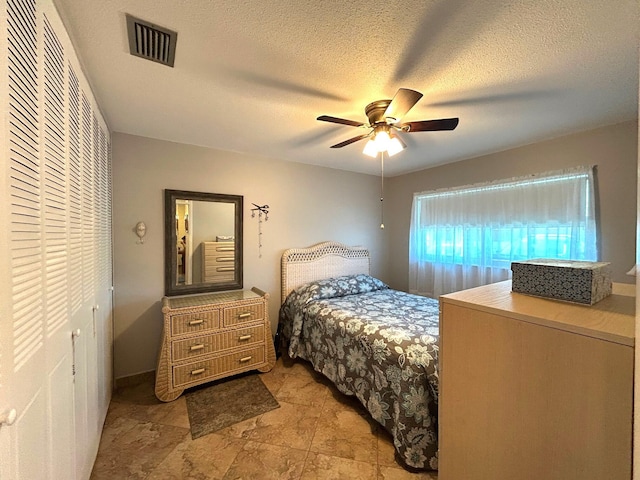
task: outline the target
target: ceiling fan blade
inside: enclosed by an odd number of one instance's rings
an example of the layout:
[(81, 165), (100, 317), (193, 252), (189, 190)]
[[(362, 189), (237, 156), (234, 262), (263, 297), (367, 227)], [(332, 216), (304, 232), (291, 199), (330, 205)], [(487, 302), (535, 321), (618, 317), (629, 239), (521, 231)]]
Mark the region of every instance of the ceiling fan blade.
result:
[(329, 148), (341, 148), (348, 145), (352, 143), (354, 143), (365, 138), (369, 137), (371, 133), (367, 133), (367, 134), (360, 135), (334, 145)]
[(383, 118), (392, 119), (392, 123), (395, 123), (405, 116), (408, 111), (422, 98), (423, 94), (413, 90), (400, 88), (384, 112)]
[(322, 121), (341, 124), (357, 127), (361, 127), (365, 125), (361, 122), (350, 120), (324, 115), (321, 116), (317, 117), (317, 120)]
[(433, 131), (450, 130), (454, 130), (457, 126), (459, 122), (459, 118), (447, 118), (449, 119), (430, 120), (407, 122), (401, 125), (402, 129), (408, 132)]

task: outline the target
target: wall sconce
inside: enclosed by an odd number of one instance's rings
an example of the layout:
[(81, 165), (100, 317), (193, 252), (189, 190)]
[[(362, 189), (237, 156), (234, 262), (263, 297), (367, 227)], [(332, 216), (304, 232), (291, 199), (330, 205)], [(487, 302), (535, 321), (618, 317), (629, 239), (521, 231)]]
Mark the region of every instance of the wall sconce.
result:
[(144, 237), (146, 234), (146, 226), (144, 222), (141, 221), (136, 224), (135, 228), (135, 232), (139, 239), (136, 243), (139, 244), (143, 244), (144, 242)]

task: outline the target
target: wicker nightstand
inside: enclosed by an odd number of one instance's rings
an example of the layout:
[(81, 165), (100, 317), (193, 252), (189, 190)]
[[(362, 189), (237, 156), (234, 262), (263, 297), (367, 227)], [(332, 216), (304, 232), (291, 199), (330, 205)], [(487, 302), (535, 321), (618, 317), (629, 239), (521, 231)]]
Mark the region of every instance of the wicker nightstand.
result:
[(162, 310), (164, 317), (163, 338), (156, 373), (155, 393), (158, 399), (167, 402), (177, 399), (186, 388), (250, 370), (269, 371), (274, 366), (276, 358), (268, 315), (268, 294), (254, 287), (252, 290), (221, 292), (175, 297), (164, 297)]

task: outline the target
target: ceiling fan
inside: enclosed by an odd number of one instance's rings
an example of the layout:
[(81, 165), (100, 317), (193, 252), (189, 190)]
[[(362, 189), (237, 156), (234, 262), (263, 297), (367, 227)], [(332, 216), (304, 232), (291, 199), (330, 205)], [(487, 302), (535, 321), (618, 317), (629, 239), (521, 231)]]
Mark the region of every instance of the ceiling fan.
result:
[(366, 105), (365, 112), (369, 123), (364, 123), (325, 115), (319, 116), (317, 120), (357, 127), (371, 130), (367, 133), (357, 136), (331, 146), (331, 148), (340, 148), (370, 137), (363, 152), (369, 156), (376, 157), (379, 152), (385, 152), (391, 156), (406, 148), (406, 144), (394, 132), (403, 132), (408, 133), (426, 131), (454, 130), (459, 122), (459, 118), (450, 118), (444, 119), (415, 121), (402, 123), (401, 120), (423, 95), (419, 92), (410, 89), (400, 88), (392, 100), (379, 100)]

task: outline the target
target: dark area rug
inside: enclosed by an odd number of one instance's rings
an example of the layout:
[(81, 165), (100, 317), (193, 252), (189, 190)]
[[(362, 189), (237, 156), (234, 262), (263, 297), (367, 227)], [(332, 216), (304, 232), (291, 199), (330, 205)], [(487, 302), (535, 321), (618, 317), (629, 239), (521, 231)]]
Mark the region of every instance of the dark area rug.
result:
[(262, 382), (257, 374), (251, 374), (218, 381), (216, 383), (188, 391), (185, 395), (192, 438), (195, 439), (277, 408), (280, 406), (276, 400)]

